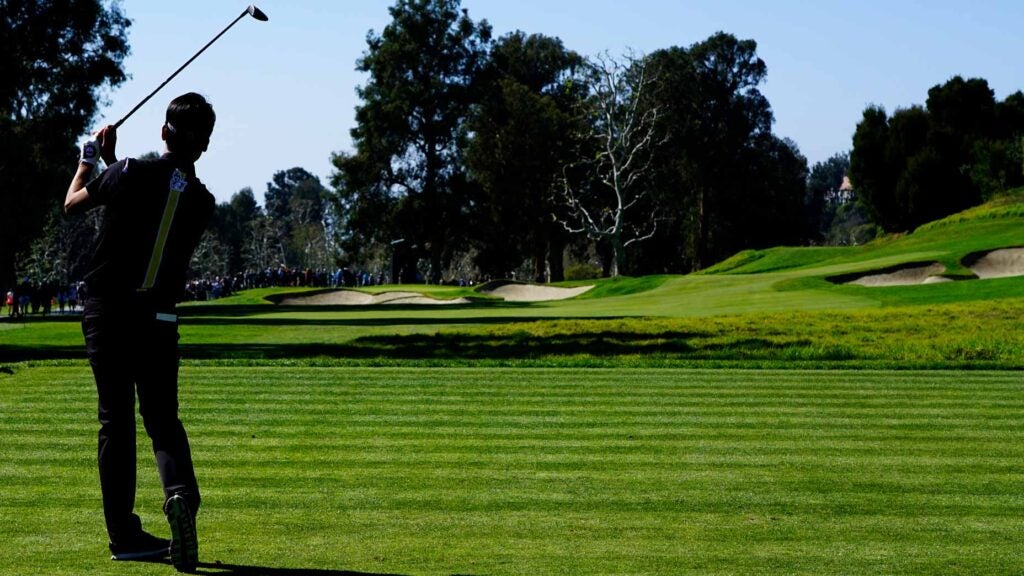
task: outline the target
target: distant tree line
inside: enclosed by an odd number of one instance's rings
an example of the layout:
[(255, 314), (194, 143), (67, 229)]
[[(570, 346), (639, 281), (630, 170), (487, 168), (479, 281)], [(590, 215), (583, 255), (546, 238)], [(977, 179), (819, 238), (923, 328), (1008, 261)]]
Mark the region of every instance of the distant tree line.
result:
[(964, 79), (958, 76), (929, 90), (926, 104), (897, 110), (890, 116), (880, 106), (867, 107), (855, 131), (851, 156), (851, 177), (859, 193), (860, 200), (874, 222), (889, 232), (907, 230), (975, 205), (1008, 188), (1024, 185), (1024, 93), (1018, 91), (998, 102), (985, 79)]
[[(381, 31), (367, 34), (367, 49), (355, 65), (368, 78), (359, 91), (352, 150), (334, 153), (328, 186), (300, 166), (278, 171), (266, 186), (262, 207), (251, 189), (245, 187), (219, 206), (192, 262), (194, 278), (240, 277), (290, 269), (288, 278), (317, 277), (346, 268), (379, 280), (446, 282), (505, 277), (548, 282), (597, 275), (676, 273), (700, 270), (743, 249), (778, 245), (859, 244), (882, 232), (902, 231), (982, 201), (999, 191), (1024, 184), (1024, 95), (1018, 92), (998, 102), (984, 80), (955, 78), (929, 91), (927, 103), (888, 114), (878, 106), (868, 106), (854, 134), (851, 148), (811, 167), (794, 142), (772, 133), (773, 112), (760, 87), (768, 74), (755, 42), (719, 32), (700, 42), (638, 54), (581, 56), (554, 37), (517, 31), (495, 39), (486, 20), (473, 21), (457, 0), (399, 0), (389, 9), (393, 20)], [(16, 272), (36, 283), (80, 280), (100, 215), (67, 220), (58, 212), (76, 139), (91, 121), (101, 91), (121, 83), (127, 21), (117, 7), (94, 2), (75, 3), (77, 12), (59, 35), (43, 1), (0, 5), (11, 47), (0, 56), (10, 70), (57, 70), (56, 74), (16, 73), (0, 92), (5, 134), (0, 164), (7, 196), (0, 214), (0, 280), (13, 280)], [(29, 50), (34, 34), (67, 37), (72, 30), (83, 43), (76, 54)]]

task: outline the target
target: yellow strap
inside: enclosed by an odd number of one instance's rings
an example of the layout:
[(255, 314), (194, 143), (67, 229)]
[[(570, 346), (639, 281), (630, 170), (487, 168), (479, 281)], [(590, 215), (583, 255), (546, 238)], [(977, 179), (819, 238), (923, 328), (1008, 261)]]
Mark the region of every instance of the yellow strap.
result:
[(187, 182), (185, 174), (176, 168), (172, 175), (169, 188), (169, 192), (162, 218), (159, 231), (156, 239), (144, 282), (140, 290), (148, 290), (153, 287), (161, 264), (165, 247), (179, 200), (180, 195), (185, 189)]

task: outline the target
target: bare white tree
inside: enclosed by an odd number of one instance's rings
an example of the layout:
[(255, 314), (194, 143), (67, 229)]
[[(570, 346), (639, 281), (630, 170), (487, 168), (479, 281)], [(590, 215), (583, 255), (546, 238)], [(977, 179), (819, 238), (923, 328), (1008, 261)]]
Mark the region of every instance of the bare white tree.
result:
[[(622, 274), (626, 263), (625, 250), (629, 245), (652, 238), (657, 229), (657, 212), (653, 210), (641, 222), (632, 214), (647, 194), (644, 178), (650, 170), (656, 148), (666, 140), (658, 131), (660, 108), (656, 106), (644, 106), (644, 100), (655, 87), (655, 80), (644, 57), (629, 52), (619, 61), (606, 54), (596, 56), (589, 62), (588, 87), (589, 98), (585, 101), (586, 131), (582, 140), (597, 148), (588, 158), (565, 168), (562, 193), (570, 216), (560, 222), (570, 233), (584, 233), (593, 238), (607, 240), (612, 247), (614, 255), (611, 271), (613, 277)], [(582, 167), (591, 177), (592, 186), (574, 184), (569, 174)]]
[(250, 269), (260, 271), (267, 269), (276, 269), (287, 264), (284, 245), (284, 231), (281, 223), (265, 215), (256, 218), (249, 224), (248, 235), (244, 240), (243, 255), (246, 265)]

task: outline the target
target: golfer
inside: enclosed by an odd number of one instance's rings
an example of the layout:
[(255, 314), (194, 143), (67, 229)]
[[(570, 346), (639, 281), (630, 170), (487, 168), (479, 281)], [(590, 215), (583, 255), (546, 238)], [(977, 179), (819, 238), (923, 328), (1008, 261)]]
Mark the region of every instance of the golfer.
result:
[[(85, 280), (88, 287), (82, 324), (87, 353), (96, 382), (100, 428), (98, 438), (99, 477), (110, 550), (114, 561), (167, 558), (181, 571), (194, 570), (199, 558), (194, 516), (201, 502), (186, 432), (178, 416), (177, 382), (178, 368), (178, 334), (175, 307), (183, 289), (188, 264), (214, 209), (215, 199), (195, 175), (194, 163), (207, 149), (215, 121), (214, 109), (202, 96), (190, 92), (170, 102), (161, 132), (167, 150), (158, 160), (116, 159), (116, 129), (110, 125), (99, 131), (93, 144), (84, 146), (80, 164), (66, 195), (65, 212), (75, 213), (104, 205), (103, 221)], [(135, 395), (146, 432), (150, 437), (164, 491), (164, 511), (170, 525), (170, 541), (145, 533), (134, 510), (136, 491)], [(108, 166), (98, 177), (86, 183), (98, 155)]]

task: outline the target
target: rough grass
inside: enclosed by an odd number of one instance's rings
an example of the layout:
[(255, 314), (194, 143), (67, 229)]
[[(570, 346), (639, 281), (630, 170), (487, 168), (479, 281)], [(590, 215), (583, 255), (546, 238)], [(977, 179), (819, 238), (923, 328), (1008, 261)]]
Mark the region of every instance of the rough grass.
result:
[[(1019, 326), (1024, 313), (1024, 298), (991, 298), (984, 290), (966, 295), (977, 299), (942, 304), (900, 305), (847, 311), (770, 313), (671, 318), (631, 317), (607, 318), (551, 318), (522, 316), (434, 318), (354, 316), (350, 313), (323, 313), (187, 317), (180, 350), (186, 362), (234, 362), (333, 365), (503, 366), (620, 367), (660, 366), (667, 367), (738, 366), (781, 368), (841, 368), (1024, 369), (1024, 333)], [(6, 332), (13, 344), (0, 348), (0, 360), (83, 360), (84, 354), (78, 324), (71, 319), (61, 323), (45, 322)], [(1016, 280), (1014, 285), (1024, 287), (1024, 280)]]
[(1024, 369), (1024, 333), (1020, 329), (1020, 318), (1024, 317), (1024, 299), (953, 305), (851, 312), (729, 316), (695, 319), (659, 319), (561, 320), (506, 324), (471, 330), (447, 330), (428, 335), (366, 336), (351, 342), (350, 357), (459, 358), (573, 366), (698, 366), (707, 364), (823, 368), (847, 367), (932, 368), (981, 368)]
[[(863, 372), (614, 370), (194, 368), (182, 370), (182, 415), (192, 438), (205, 503), (199, 517), (203, 574), (271, 575), (432, 574), (1010, 574), (1024, 564), (1024, 427), (1024, 385), (1017, 374), (968, 372)], [(0, 417), (4, 574), (169, 574), (173, 569), (161, 564), (114, 564), (107, 559), (95, 470), (95, 397), (87, 367), (22, 368), (0, 377)], [(165, 534), (152, 458), (141, 441), (139, 511), (147, 528)]]

